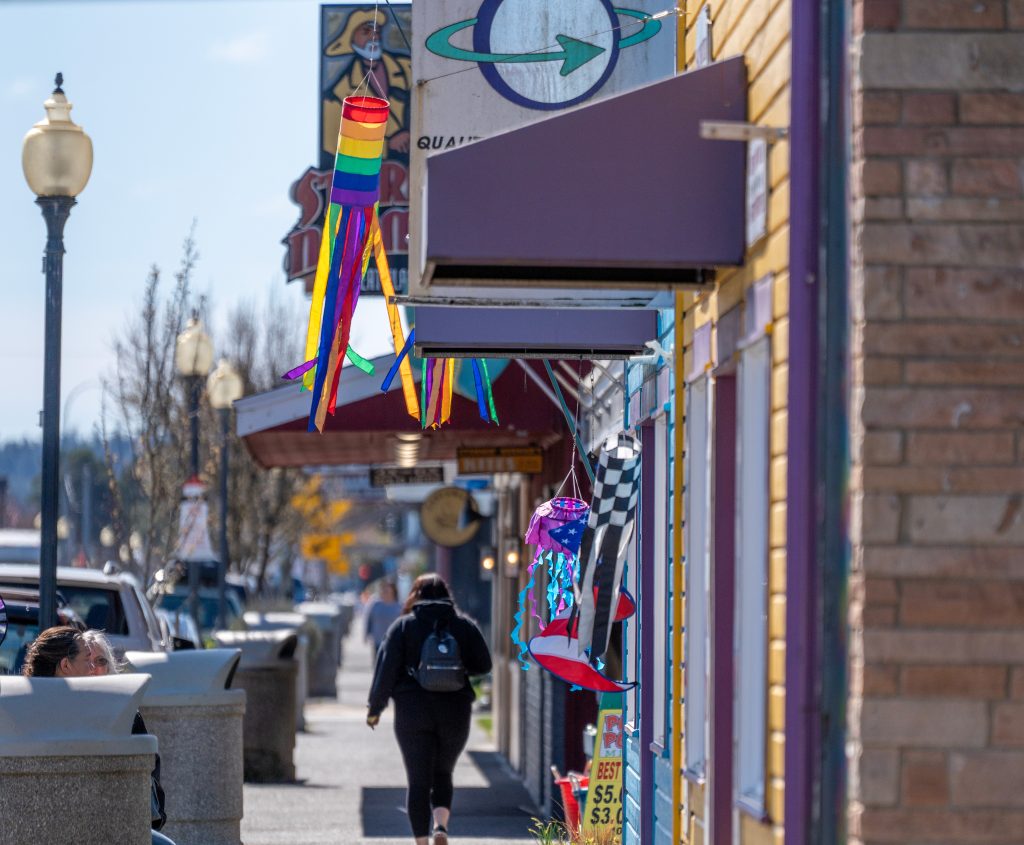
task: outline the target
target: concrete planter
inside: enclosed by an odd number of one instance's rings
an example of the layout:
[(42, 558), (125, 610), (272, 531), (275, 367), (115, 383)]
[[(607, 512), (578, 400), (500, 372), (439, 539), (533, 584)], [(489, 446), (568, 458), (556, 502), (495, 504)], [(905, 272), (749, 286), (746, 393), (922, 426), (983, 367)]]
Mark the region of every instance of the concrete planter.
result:
[(149, 673), (153, 679), (143, 698), (141, 712), (149, 731), (158, 737), (162, 763), (162, 783), (166, 796), (167, 823), (162, 832), (180, 845), (240, 845), (240, 824), (243, 813), (243, 719), (246, 707), (246, 693), (240, 689), (226, 689), (239, 663), (240, 649), (214, 649), (168, 653), (128, 652), (126, 656), (136, 670)]
[(217, 631), (213, 636), (220, 647), (241, 649), (241, 659), (232, 683), (233, 688), (245, 690), (246, 704), (243, 725), (243, 775), (247, 782), (289, 782), (295, 779), (294, 763), (297, 662), (295, 657), (300, 638), (292, 631)]
[(149, 677), (145, 675), (62, 679), (7, 677), (0, 686), (0, 845), (52, 842), (73, 842), (77, 845), (148, 845), (151, 839), (150, 778), (157, 746), (157, 738), (147, 735), (131, 736), (131, 727)]
[(337, 673), (341, 655), (342, 615), (335, 605), (328, 603), (306, 602), (297, 606), (296, 610), (317, 626), (321, 636), (320, 647), (313, 656), (310, 667), (308, 691), (310, 696), (324, 696), (337, 698)]
[(297, 663), (296, 694), (295, 731), (305, 730), (304, 707), (308, 693), (310, 665), (312, 657), (311, 635), (317, 636), (315, 627), (303, 614), (285, 611), (264, 613), (252, 611), (245, 611), (243, 618), (249, 631), (286, 631), (294, 633), (299, 637), (295, 652), (295, 659)]
[[(340, 622), (342, 646), (345, 638), (349, 636), (351, 625), (355, 616), (355, 606), (352, 599), (349, 595), (335, 593), (328, 596), (329, 600), (337, 609), (340, 615)], [(343, 648), (339, 650), (339, 666), (343, 656), (342, 652)]]

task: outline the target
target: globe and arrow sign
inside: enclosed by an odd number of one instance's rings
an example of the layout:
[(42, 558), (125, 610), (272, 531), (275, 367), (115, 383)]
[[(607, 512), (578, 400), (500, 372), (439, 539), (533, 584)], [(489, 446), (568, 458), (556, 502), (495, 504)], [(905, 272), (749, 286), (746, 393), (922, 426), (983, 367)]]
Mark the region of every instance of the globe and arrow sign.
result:
[[(661, 30), (661, 22), (645, 12), (611, 6), (610, 0), (578, 0), (566, 7), (547, 8), (542, 26), (536, 0), (484, 0), (476, 17), (455, 22), (433, 32), (425, 41), (426, 49), (438, 56), (455, 61), (476, 63), (491, 86), (506, 99), (532, 109), (560, 109), (586, 100), (604, 85), (613, 70), (621, 50), (640, 44), (654, 37)], [(452, 39), (465, 30), (472, 30), (472, 49), (453, 45)], [(542, 78), (528, 78), (515, 70), (523, 65), (541, 70), (547, 75)], [(541, 33), (554, 31), (554, 42), (537, 49), (538, 40), (550, 41)], [(556, 69), (562, 84), (554, 85), (549, 68)], [(637, 31), (622, 36), (622, 30), (636, 27)], [(538, 22), (534, 28), (529, 23), (531, 16)], [(621, 18), (633, 19), (626, 23), (619, 23)]]
[(426, 47), (436, 54), (449, 59), (480, 63), (516, 63), (562, 61), (560, 75), (567, 76), (606, 50), (602, 47), (561, 34), (555, 36), (561, 49), (556, 51), (509, 54), (477, 52), (456, 47), (450, 43), (451, 37), (461, 30), (475, 26), (478, 21), (474, 18), (453, 24), (434, 33), (427, 39)]

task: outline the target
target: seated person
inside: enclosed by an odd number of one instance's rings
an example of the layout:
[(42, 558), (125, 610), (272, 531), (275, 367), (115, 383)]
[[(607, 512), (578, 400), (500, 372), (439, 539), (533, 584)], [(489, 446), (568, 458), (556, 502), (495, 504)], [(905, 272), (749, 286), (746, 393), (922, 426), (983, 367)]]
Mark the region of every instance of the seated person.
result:
[[(116, 673), (118, 666), (108, 640), (101, 631), (88, 631), (83, 634), (74, 628), (66, 626), (58, 626), (43, 631), (29, 647), (22, 674), (32, 677), (78, 677)], [(164, 793), (160, 784), (160, 758), (157, 753), (151, 780), (152, 845), (174, 845), (173, 841), (156, 831), (165, 824)], [(132, 730), (133, 734), (148, 734), (141, 716), (137, 711)]]
[(56, 626), (41, 632), (28, 649), (22, 669), (23, 675), (33, 677), (79, 677), (91, 674), (92, 664), (90, 660), (90, 650), (81, 632), (71, 626)]

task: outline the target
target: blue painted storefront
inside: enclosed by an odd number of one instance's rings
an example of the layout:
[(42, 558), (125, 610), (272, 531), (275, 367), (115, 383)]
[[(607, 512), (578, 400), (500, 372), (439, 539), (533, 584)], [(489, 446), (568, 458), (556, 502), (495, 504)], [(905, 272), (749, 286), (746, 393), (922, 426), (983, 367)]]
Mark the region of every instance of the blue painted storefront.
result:
[[(627, 678), (640, 684), (627, 697), (625, 720), (624, 818), (623, 845), (668, 845), (672, 843), (674, 779), (670, 743), (678, 740), (671, 718), (673, 644), (676, 640), (672, 626), (674, 596), (671, 591), (674, 562), (671, 555), (674, 528), (672, 520), (674, 449), (672, 359), (646, 363), (630, 362), (626, 372), (626, 428), (639, 435), (643, 445), (643, 474), (634, 551), (629, 560), (628, 585), (638, 599), (638, 613), (624, 625), (624, 666)], [(659, 339), (664, 349), (672, 350), (676, 341), (673, 310), (659, 311)]]

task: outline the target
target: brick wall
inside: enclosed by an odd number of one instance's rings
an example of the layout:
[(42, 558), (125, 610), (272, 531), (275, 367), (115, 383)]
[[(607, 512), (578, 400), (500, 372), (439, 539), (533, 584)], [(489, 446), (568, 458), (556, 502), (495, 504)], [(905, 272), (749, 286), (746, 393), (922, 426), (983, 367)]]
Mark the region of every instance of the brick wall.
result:
[(1024, 843), (1024, 188), (1024, 0), (858, 0), (854, 4), (854, 83), (852, 292), (853, 336), (853, 578), (851, 586), (850, 840), (868, 843)]

